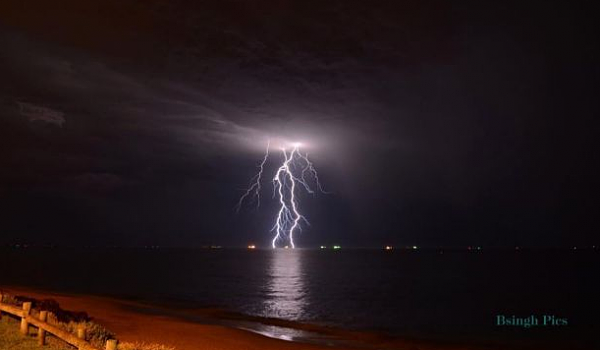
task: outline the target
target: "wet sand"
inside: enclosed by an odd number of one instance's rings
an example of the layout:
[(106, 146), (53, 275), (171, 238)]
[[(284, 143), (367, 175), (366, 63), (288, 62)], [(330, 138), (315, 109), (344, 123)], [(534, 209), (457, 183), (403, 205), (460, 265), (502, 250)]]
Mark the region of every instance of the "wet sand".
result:
[[(462, 350), (500, 349), (496, 347), (478, 347), (456, 344), (449, 344), (393, 338), (366, 332), (358, 332), (330, 329), (312, 325), (298, 325), (293, 328), (301, 331), (318, 332), (333, 340), (330, 345), (323, 344), (311, 344), (272, 338), (253, 332), (217, 324), (210, 324), (198, 320), (210, 317), (223, 317), (224, 319), (235, 320), (241, 317), (234, 314), (223, 313), (218, 310), (176, 310), (125, 300), (97, 296), (57, 293), (18, 287), (0, 287), (0, 289), (10, 294), (27, 296), (39, 299), (54, 299), (66, 310), (87, 312), (93, 319), (115, 333), (120, 341), (158, 343), (173, 346), (180, 350), (192, 350), (205, 349), (209, 350), (256, 349), (302, 349), (313, 350), (336, 349), (379, 349), (440, 350), (447, 349)], [(292, 327), (290, 322), (279, 320), (271, 320), (267, 322), (280, 327)]]

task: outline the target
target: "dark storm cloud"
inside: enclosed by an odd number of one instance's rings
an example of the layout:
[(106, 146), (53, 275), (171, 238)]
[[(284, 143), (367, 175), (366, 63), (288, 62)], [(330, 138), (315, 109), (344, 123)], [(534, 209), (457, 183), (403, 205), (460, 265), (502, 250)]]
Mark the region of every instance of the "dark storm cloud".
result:
[(48, 108), (34, 105), (29, 103), (17, 101), (19, 112), (22, 116), (27, 117), (29, 121), (33, 122), (36, 121), (40, 121), (62, 127), (65, 121), (64, 114), (63, 112), (58, 111)]
[[(97, 222), (98, 228), (133, 243), (151, 239), (173, 244), (184, 238), (199, 242), (214, 241), (242, 242), (268, 230), (271, 208), (231, 220), (230, 213), (269, 136), (305, 142), (331, 194), (307, 203), (314, 228), (330, 239), (358, 244), (403, 243), (457, 244), (535, 242), (549, 234), (553, 243), (565, 242), (564, 229), (576, 223), (590, 223), (587, 214), (598, 202), (580, 193), (591, 184), (597, 157), (591, 153), (594, 128), (584, 127), (596, 111), (587, 77), (594, 60), (585, 38), (589, 30), (577, 10), (532, 6), (517, 7), (421, 1), (412, 2), (304, 1), (80, 1), (63, 1), (53, 5), (36, 0), (29, 11), (11, 0), (0, 5), (0, 111), (1, 161), (0, 190), (7, 208), (14, 200), (24, 208), (51, 203), (67, 208), (80, 204), (80, 224), (56, 223), (62, 230), (86, 229), (85, 222)], [(7, 230), (24, 230), (16, 220), (7, 222)], [(53, 230), (42, 227), (29, 227), (28, 232)], [(317, 245), (316, 231), (306, 234)], [(584, 241), (591, 230), (577, 236)]]
[[(202, 98), (198, 92), (192, 101), (190, 95), (174, 84), (161, 78), (145, 80), (138, 76), (122, 72), (94, 59), (56, 48), (40, 49), (35, 42), (22, 38), (4, 38), (3, 45), (9, 53), (4, 59), (4, 69), (12, 79), (4, 82), (3, 87), (5, 101), (23, 94), (32, 95), (32, 100), (43, 94), (46, 103), (53, 103), (68, 110), (72, 118), (84, 121), (97, 120), (104, 129), (110, 124), (123, 130), (144, 131), (151, 133), (156, 130), (175, 131), (173, 137), (179, 135), (182, 128), (192, 134), (197, 130), (196, 143), (213, 142), (227, 137), (227, 134), (240, 134), (247, 131), (223, 117), (222, 112), (211, 105), (219, 102), (202, 103), (209, 98)], [(19, 107), (19, 113), (33, 119), (60, 122), (64, 119), (63, 113), (40, 107), (35, 110), (34, 104), (16, 101)]]
[(113, 190), (123, 185), (123, 180), (119, 177), (113, 174), (105, 173), (86, 173), (77, 176), (72, 179), (73, 183), (77, 186), (85, 190), (92, 191), (104, 192)]

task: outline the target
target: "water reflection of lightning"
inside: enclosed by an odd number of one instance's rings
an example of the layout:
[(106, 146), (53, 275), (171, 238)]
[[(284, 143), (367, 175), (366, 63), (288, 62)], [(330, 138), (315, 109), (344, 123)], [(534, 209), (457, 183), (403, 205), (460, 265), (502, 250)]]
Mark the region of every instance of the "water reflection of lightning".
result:
[[(309, 224), (305, 217), (299, 212), (296, 189), (301, 187), (309, 193), (314, 195), (315, 191), (311, 186), (311, 179), (319, 191), (325, 193), (319, 180), (318, 174), (307, 154), (303, 154), (300, 150), (300, 144), (296, 143), (289, 149), (282, 147), (283, 161), (277, 170), (272, 180), (273, 186), (273, 196), (278, 198), (279, 204), (279, 209), (272, 230), (274, 234), (272, 241), (272, 247), (276, 248), (278, 243), (282, 241), (288, 241), (291, 248), (295, 248), (294, 235), (296, 231), (301, 230), (301, 222)], [(249, 196), (256, 198), (258, 205), (260, 205), (261, 178), (269, 155), (270, 142), (267, 146), (266, 153), (259, 167), (259, 172), (252, 178), (252, 184), (240, 199), (236, 207), (239, 210), (244, 200)]]

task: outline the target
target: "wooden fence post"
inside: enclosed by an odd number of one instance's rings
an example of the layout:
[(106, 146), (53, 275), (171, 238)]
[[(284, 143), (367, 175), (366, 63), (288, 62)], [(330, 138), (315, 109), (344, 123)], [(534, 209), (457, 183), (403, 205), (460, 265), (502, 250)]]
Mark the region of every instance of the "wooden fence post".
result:
[(113, 339), (106, 341), (106, 345), (105, 350), (117, 350), (117, 340)]
[[(45, 341), (46, 331), (40, 327), (39, 329), (38, 327), (38, 342), (41, 346), (45, 345)], [(48, 313), (47, 311), (40, 311), (39, 318), (40, 321), (42, 322), (46, 322)]]
[(29, 331), (29, 324), (26, 318), (30, 314), (32, 303), (30, 302), (24, 302), (22, 306), (23, 308), (23, 314), (21, 320), (21, 333), (24, 335), (28, 335)]

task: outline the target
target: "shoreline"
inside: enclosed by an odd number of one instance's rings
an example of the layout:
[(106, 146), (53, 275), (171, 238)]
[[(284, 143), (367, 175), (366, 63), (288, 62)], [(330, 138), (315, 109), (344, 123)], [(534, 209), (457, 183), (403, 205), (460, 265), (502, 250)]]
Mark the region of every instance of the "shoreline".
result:
[(18, 286), (2, 286), (0, 289), (14, 295), (24, 295), (38, 299), (55, 299), (64, 310), (84, 311), (97, 322), (116, 333), (119, 340), (130, 342), (150, 342), (173, 346), (178, 350), (212, 349), (217, 350), (244, 349), (298, 349), (319, 350), (332, 349), (336, 350), (351, 349), (420, 349), (427, 350), (462, 349), (467, 350), (498, 349), (498, 346), (478, 346), (412, 339), (402, 339), (372, 332), (348, 330), (284, 320), (263, 318), (238, 314), (214, 308), (186, 309), (179, 307), (172, 307), (110, 297), (59, 292)]

